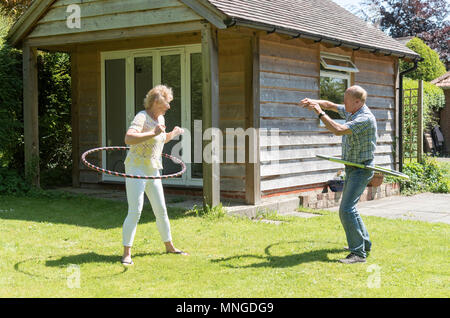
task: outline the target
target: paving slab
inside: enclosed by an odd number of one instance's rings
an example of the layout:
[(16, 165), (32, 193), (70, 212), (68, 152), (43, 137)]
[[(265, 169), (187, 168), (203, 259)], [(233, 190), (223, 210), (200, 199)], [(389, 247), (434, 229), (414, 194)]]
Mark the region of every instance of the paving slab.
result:
[[(367, 201), (358, 203), (357, 208), (361, 215), (367, 215), (384, 217), (392, 219), (396, 219), (415, 220), (431, 222), (440, 222), (450, 224), (450, 194), (421, 193), (416, 195), (408, 196), (393, 196), (371, 201)], [(339, 211), (339, 206), (327, 209), (331, 211)]]

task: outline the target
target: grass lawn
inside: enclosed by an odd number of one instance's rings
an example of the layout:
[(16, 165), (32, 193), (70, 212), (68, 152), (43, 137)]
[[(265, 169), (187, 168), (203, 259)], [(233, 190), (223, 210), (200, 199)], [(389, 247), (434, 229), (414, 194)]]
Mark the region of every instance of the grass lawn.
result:
[(122, 225), (127, 209), (126, 203), (83, 197), (22, 197), (0, 196), (0, 297), (247, 297), (450, 297), (449, 236), (450, 226), (446, 224), (364, 217), (374, 246), (366, 264), (344, 265), (336, 261), (348, 254), (342, 249), (347, 244), (337, 213), (321, 211), (321, 215), (313, 218), (302, 218), (269, 216), (285, 222), (279, 224), (269, 224), (231, 216), (220, 217), (196, 216), (177, 209), (169, 209), (175, 246), (189, 252), (192, 256), (166, 255), (150, 207), (146, 204), (137, 232), (133, 252), (135, 265), (126, 269), (120, 264)]

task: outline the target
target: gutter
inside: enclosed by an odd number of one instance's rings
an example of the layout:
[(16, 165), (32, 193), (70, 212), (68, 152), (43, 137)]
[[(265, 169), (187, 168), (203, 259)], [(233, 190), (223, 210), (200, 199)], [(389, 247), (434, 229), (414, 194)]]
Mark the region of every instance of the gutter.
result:
[(399, 88), (400, 92), (399, 107), (399, 171), (402, 172), (403, 170), (403, 76), (417, 69), (418, 66), (418, 62), (422, 62), (424, 60), (421, 56), (419, 59), (415, 59), (414, 61), (414, 65), (410, 68), (404, 71), (400, 72), (399, 77)]
[(300, 31), (270, 24), (232, 17), (224, 20), (224, 22), (227, 27), (240, 26), (258, 29), (271, 33), (275, 32), (293, 37), (294, 38), (303, 38), (313, 40), (316, 42), (320, 42), (332, 44), (336, 46), (343, 46), (351, 48), (355, 50), (363, 49), (372, 53), (383, 53), (388, 56), (389, 55), (395, 56), (402, 58), (418, 59), (421, 57), (417, 54), (412, 53), (412, 54), (402, 51), (390, 50), (361, 44), (357, 44), (347, 41), (315, 34), (310, 32)]

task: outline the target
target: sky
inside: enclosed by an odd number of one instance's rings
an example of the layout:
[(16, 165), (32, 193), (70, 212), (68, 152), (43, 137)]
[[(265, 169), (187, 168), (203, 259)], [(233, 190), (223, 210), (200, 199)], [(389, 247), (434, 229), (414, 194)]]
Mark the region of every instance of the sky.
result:
[(345, 8), (346, 8), (351, 5), (355, 5), (357, 6), (360, 1), (361, 0), (332, 0), (336, 3)]

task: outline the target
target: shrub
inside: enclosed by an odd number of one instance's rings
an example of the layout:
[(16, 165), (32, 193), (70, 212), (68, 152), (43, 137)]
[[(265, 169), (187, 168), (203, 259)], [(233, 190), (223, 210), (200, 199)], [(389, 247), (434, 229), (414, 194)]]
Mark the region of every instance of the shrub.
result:
[[(40, 169), (42, 173), (42, 186), (70, 184), (72, 162), (71, 151), (72, 147), (71, 140), (71, 97), (70, 58), (68, 54), (38, 52), (38, 78), (39, 94), (38, 98), (39, 106), (39, 131)], [(13, 18), (0, 14), (0, 77), (2, 81), (0, 88), (0, 167), (6, 167), (20, 171), (24, 171), (24, 139), (22, 91), (22, 53), (4, 42), (4, 38), (13, 22)]]
[[(445, 106), (445, 96), (443, 90), (435, 85), (424, 81), (423, 84), (423, 125), (425, 131), (430, 131), (434, 126), (438, 125), (438, 119), (434, 116), (439, 110)], [(417, 145), (416, 141), (417, 137), (417, 107), (411, 108), (404, 104), (404, 145), (410, 145), (412, 135), (412, 153), (410, 154), (409, 146), (405, 151), (408, 155), (414, 156), (417, 149)], [(403, 89), (418, 89), (418, 81), (407, 78), (403, 78)], [(416, 93), (412, 99), (412, 104), (417, 103), (417, 96)]]
[(15, 170), (9, 169), (4, 167), (0, 167), (0, 195), (4, 194), (13, 195), (19, 195), (27, 193), (32, 189), (29, 183), (25, 181), (24, 176), (19, 173)]
[(439, 167), (436, 159), (427, 157), (423, 163), (413, 162), (406, 163), (403, 167), (403, 173), (407, 174), (411, 179), (407, 181), (400, 181), (402, 194), (412, 194), (422, 192), (445, 193), (450, 193), (450, 187), (449, 180), (445, 178), (443, 169)]
[[(408, 77), (414, 79), (421, 79), (425, 81), (431, 81), (446, 73), (446, 69), (444, 64), (440, 61), (438, 53), (433, 50), (428, 46), (419, 38), (415, 37), (408, 42), (406, 46), (420, 55), (424, 60), (418, 63), (417, 69), (413, 72), (407, 74)], [(401, 62), (400, 67), (401, 71), (405, 70), (411, 67), (411, 63)]]

